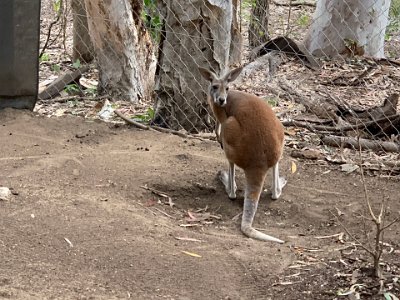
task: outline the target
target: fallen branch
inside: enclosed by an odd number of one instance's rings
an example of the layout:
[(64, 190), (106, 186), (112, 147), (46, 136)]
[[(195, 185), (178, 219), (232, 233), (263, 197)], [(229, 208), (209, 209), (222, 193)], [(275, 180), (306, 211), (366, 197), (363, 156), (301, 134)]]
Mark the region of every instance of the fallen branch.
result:
[(155, 189), (151, 188), (146, 185), (144, 186), (139, 186), (142, 188), (150, 191), (156, 195), (161, 197), (169, 199), (168, 200), (168, 205), (169, 203), (170, 207), (173, 207), (175, 204), (173, 202), (171, 197), (164, 193)]
[(356, 149), (360, 148), (364, 150), (382, 151), (389, 152), (400, 152), (400, 145), (396, 143), (392, 142), (378, 141), (366, 139), (361, 139), (363, 138), (358, 139), (353, 137), (331, 136), (323, 136), (321, 140), (323, 143), (330, 146), (339, 147), (343, 147), (347, 148)]
[(105, 95), (93, 97), (84, 97), (77, 95), (73, 96), (60, 97), (51, 99), (51, 101), (45, 101), (43, 102), (51, 103), (55, 102), (60, 103), (64, 103), (70, 101), (97, 101), (105, 99), (110, 97), (109, 95)]
[(133, 120), (127, 117), (118, 110), (115, 110), (114, 113), (128, 123), (135, 126), (135, 127), (146, 130), (150, 130), (151, 129), (150, 127)]
[(38, 98), (39, 100), (43, 100), (50, 99), (59, 94), (66, 86), (72, 82), (73, 82), (78, 79), (81, 75), (89, 70), (89, 66), (86, 65), (72, 71), (65, 72), (65, 73), (61, 75), (55, 80), (44, 90), (40, 93), (39, 92)]
[(387, 58), (380, 58), (366, 57), (370, 59), (371, 59), (377, 63), (384, 63), (390, 66), (394, 65), (400, 67), (400, 61), (398, 60), (391, 59)]
[(176, 220), (176, 218), (172, 216), (167, 213), (156, 207), (154, 207), (154, 209), (166, 216), (172, 219)]
[[(142, 204), (143, 203), (137, 202), (138, 204), (144, 208), (149, 211), (155, 216), (157, 216), (157, 213), (156, 213), (149, 208)], [(132, 212), (136, 212), (133, 210), (128, 209), (128, 211)]]
[(351, 78), (346, 77), (341, 75), (331, 80), (325, 81), (320, 83), (324, 85), (347, 86), (356, 86), (360, 85), (364, 83), (365, 85), (365, 81), (366, 77), (370, 76), (375, 70), (376, 72), (376, 66), (370, 66), (359, 75), (355, 77)]
[(127, 117), (118, 110), (115, 110), (114, 113), (128, 123), (137, 127), (144, 130), (149, 130), (156, 131), (164, 133), (168, 133), (179, 136), (183, 138), (187, 138), (196, 139), (203, 141), (210, 140), (199, 137), (183, 133), (183, 132), (178, 131), (166, 128), (164, 128), (156, 126), (150, 126), (142, 124), (138, 122)]
[(321, 131), (336, 132), (340, 132), (340, 129), (337, 127), (321, 125), (316, 125), (300, 121), (294, 120), (284, 120), (281, 122), (283, 126), (288, 126), (305, 128), (311, 131)]
[(400, 119), (400, 115), (395, 114), (395, 115), (386, 116), (376, 120), (364, 122), (355, 125), (339, 126), (334, 126), (316, 125), (297, 120), (283, 120), (282, 123), (285, 126), (289, 126), (300, 127), (308, 129), (311, 131), (320, 131), (337, 132), (335, 133), (341, 132), (354, 131), (359, 129), (363, 129), (369, 127), (373, 125), (378, 125), (378, 123), (396, 121), (394, 120)]
[(309, 1), (311, 2), (309, 2), (302, 0), (286, 2), (281, 2), (273, 0), (272, 3), (277, 6), (304, 6), (315, 7), (317, 3)]
[(338, 117), (336, 114), (337, 107), (325, 101), (323, 106), (320, 101), (316, 101), (310, 98), (308, 98), (300, 94), (301, 93), (291, 86), (286, 82), (282, 80), (279, 80), (278, 83), (281, 89), (286, 92), (290, 100), (303, 105), (307, 111), (311, 112), (317, 116), (322, 119), (327, 119), (337, 121)]

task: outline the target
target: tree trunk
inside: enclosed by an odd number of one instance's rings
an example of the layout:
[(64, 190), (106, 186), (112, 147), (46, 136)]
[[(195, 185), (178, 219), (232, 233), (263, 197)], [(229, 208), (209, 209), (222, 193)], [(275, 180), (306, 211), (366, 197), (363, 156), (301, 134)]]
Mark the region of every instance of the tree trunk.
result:
[(229, 63), (229, 50), (231, 46), (232, 6), (231, 1), (211, 0), (163, 0), (160, 9), (163, 16), (164, 28), (162, 33), (158, 65), (156, 90), (157, 98), (154, 123), (177, 130), (184, 129), (191, 132), (197, 132), (213, 128), (213, 122), (209, 116), (209, 110), (206, 99), (207, 82), (201, 78), (198, 70), (199, 66), (210, 68), (219, 73), (227, 68)]
[(268, 30), (269, 8), (269, 0), (255, 0), (254, 4), (253, 4), (251, 12), (251, 16), (249, 28), (249, 45), (254, 48), (259, 46), (265, 43), (269, 40)]
[(73, 13), (73, 60), (74, 62), (78, 60), (83, 63), (90, 63), (94, 58), (94, 51), (92, 43), (90, 39), (85, 5), (84, 0), (72, 0), (71, 4)]
[(85, 0), (88, 18), (89, 31), (96, 55), (99, 71), (99, 93), (107, 93), (118, 99), (127, 100), (134, 102), (145, 99), (149, 99), (153, 90), (155, 63), (151, 40), (141, 20), (141, 14), (143, 3), (141, 0), (121, 0), (117, 1)]
[(384, 42), (385, 30), (388, 23), (388, 13), (390, 4), (390, 0), (318, 0), (312, 23), (305, 42), (306, 46), (311, 53), (316, 56), (324, 56), (333, 57), (338, 55), (349, 54), (366, 55), (378, 58), (384, 57)]
[(230, 66), (234, 65), (237, 66), (241, 64), (241, 59), (243, 39), (240, 26), (238, 19), (239, 19), (239, 15), (238, 8), (240, 4), (239, 0), (233, 0), (232, 3), (233, 14), (232, 15), (231, 38), (231, 42), (229, 62)]

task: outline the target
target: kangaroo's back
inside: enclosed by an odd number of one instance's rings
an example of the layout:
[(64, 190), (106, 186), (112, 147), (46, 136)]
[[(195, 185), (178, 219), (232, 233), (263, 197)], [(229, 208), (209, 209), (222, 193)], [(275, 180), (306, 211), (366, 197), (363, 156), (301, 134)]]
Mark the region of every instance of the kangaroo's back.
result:
[(228, 159), (232, 159), (240, 168), (254, 167), (269, 168), (276, 164), (282, 153), (282, 149), (284, 137), (284, 132), (283, 127), (268, 104), (263, 100), (256, 96), (244, 92), (236, 91), (229, 91), (227, 99), (227, 104), (225, 109), (227, 118), (227, 122), (223, 122), (222, 131), (223, 139), (225, 143), (224, 148)]

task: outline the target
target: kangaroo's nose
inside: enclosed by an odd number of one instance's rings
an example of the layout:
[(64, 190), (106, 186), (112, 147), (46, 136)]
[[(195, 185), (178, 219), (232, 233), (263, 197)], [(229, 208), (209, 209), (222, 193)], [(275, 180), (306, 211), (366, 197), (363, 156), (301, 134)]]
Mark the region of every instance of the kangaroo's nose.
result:
[(222, 105), (224, 104), (225, 100), (225, 98), (219, 97), (218, 100), (219, 104)]

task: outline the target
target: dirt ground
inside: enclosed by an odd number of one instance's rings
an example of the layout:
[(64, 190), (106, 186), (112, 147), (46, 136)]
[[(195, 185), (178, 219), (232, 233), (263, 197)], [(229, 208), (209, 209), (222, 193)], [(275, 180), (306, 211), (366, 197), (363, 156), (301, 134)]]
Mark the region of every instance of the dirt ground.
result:
[[(335, 216), (357, 237), (362, 237), (362, 185), (356, 172), (347, 175), (316, 163), (296, 161), (297, 171), (293, 174), (290, 169), (292, 159), (285, 154), (281, 169), (289, 181), (280, 200), (272, 202), (266, 192), (262, 197), (254, 226), (285, 240), (283, 245), (254, 241), (243, 236), (239, 229), (241, 207), (243, 200), (243, 174), (238, 173), (239, 197), (236, 201), (229, 201), (215, 175), (219, 169), (226, 167), (222, 151), (215, 142), (181, 138), (171, 135), (135, 129), (124, 125), (112, 125), (76, 117), (46, 118), (27, 111), (0, 110), (0, 186), (12, 187), (14, 195), (8, 200), (0, 200), (0, 298), (13, 299), (316, 299), (334, 299), (340, 288), (344, 290), (363, 279), (363, 266), (369, 257), (346, 236), (340, 241), (339, 237), (317, 238), (344, 232)], [(384, 256), (386, 279), (392, 293), (399, 295), (399, 286), (395, 279), (400, 267), (399, 224), (387, 230)], [(371, 199), (378, 204), (384, 195), (388, 197), (388, 218), (392, 220), (400, 209), (398, 181), (368, 177), (367, 182)], [(141, 187), (146, 185), (168, 195), (175, 205), (170, 206), (167, 199)], [(369, 295), (376, 287), (368, 287), (361, 299), (372, 299)]]

